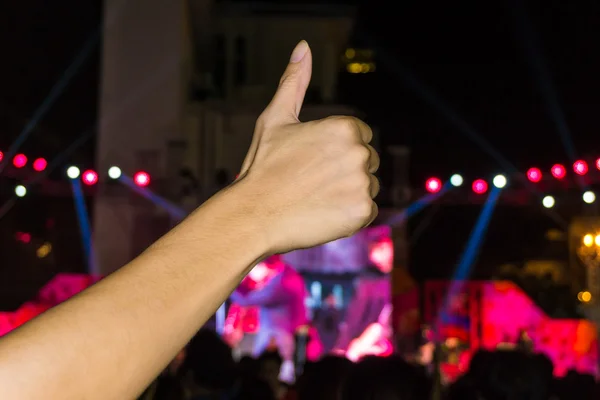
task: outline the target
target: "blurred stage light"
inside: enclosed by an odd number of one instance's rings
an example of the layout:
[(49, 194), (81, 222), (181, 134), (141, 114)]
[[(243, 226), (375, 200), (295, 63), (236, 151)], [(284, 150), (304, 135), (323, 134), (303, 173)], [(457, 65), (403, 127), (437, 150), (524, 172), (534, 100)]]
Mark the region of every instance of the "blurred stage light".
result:
[(585, 161), (581, 160), (577, 160), (573, 165), (573, 169), (576, 174), (581, 175), (585, 175), (588, 171), (588, 165)]
[(80, 175), (80, 170), (79, 168), (75, 166), (72, 166), (67, 169), (67, 176), (71, 179), (77, 179)]
[(496, 175), (493, 179), (493, 184), (496, 188), (500, 188), (500, 189), (504, 188), (507, 184), (507, 180), (505, 176), (503, 175)]
[(150, 183), (150, 175), (143, 171), (139, 171), (141, 172), (137, 172), (134, 176), (134, 182), (137, 186), (144, 187), (148, 186)]
[(429, 178), (426, 182), (426, 190), (431, 193), (436, 193), (440, 191), (442, 187), (442, 183), (440, 179), (433, 177)]
[(15, 188), (15, 194), (19, 197), (24, 197), (27, 193), (27, 189), (22, 185), (17, 185)]
[(93, 185), (97, 183), (98, 181), (98, 174), (94, 171), (90, 170), (86, 170), (82, 175), (82, 180), (84, 184), (89, 185)]
[(542, 200), (542, 203), (545, 208), (550, 208), (554, 207), (555, 203), (555, 200), (553, 196), (547, 195), (549, 196), (545, 196)]
[(596, 199), (594, 192), (590, 191), (586, 191), (583, 195), (583, 201), (588, 204), (589, 204), (593, 203)]
[(109, 168), (108, 172), (108, 176), (112, 179), (119, 179), (121, 176), (122, 172), (120, 168), (116, 166), (113, 166)]
[(33, 163), (33, 169), (36, 171), (40, 172), (44, 170), (47, 166), (47, 161), (43, 158), (37, 158)]
[(20, 168), (24, 167), (27, 163), (27, 157), (23, 154), (18, 154), (14, 156), (13, 160), (13, 164), (16, 168)]
[[(597, 159), (595, 165), (596, 163), (596, 167), (599, 171), (600, 169), (600, 158)], [(1, 162), (1, 157), (0, 160)]]
[(473, 182), (472, 186), (472, 190), (477, 194), (484, 194), (488, 189), (488, 185), (486, 181), (482, 179), (478, 179)]
[(542, 178), (542, 173), (540, 169), (533, 167), (534, 168), (530, 168), (527, 172), (527, 177), (530, 181), (535, 183), (539, 182)]
[(586, 234), (583, 238), (583, 244), (587, 247), (591, 247), (594, 243), (594, 236), (590, 234)]
[(453, 174), (450, 179), (450, 183), (455, 187), (460, 187), (463, 183), (464, 182), (463, 177), (459, 174)]
[(563, 179), (566, 175), (566, 170), (564, 166), (560, 164), (554, 164), (556, 165), (552, 166), (551, 171), (552, 176), (556, 178), (557, 179)]
[(4, 153), (0, 151), (0, 163), (4, 158)]

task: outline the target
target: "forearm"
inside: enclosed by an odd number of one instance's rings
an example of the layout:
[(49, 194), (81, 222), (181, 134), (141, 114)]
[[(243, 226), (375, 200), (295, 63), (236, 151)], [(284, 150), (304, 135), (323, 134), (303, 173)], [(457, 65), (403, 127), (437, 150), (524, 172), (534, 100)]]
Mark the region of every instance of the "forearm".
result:
[(209, 201), (179, 226), (160, 240), (134, 261), (79, 295), (46, 313), (0, 341), (0, 398), (13, 399), (128, 399), (137, 396), (167, 364), (227, 297), (244, 275), (264, 254), (266, 249), (261, 236), (253, 227), (259, 226), (251, 209), (245, 209), (239, 201), (243, 194), (230, 195), (232, 188)]

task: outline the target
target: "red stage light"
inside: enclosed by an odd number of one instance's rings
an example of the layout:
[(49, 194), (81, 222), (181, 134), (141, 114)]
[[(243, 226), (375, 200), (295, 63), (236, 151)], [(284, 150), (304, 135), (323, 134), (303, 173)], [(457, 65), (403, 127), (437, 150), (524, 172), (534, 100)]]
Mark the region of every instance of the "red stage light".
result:
[(588, 165), (585, 161), (581, 160), (577, 160), (573, 165), (573, 169), (576, 174), (581, 175), (585, 175), (588, 171)]
[(96, 172), (91, 170), (86, 170), (82, 175), (82, 180), (84, 184), (89, 185), (93, 185), (97, 183), (98, 179), (98, 175)]
[(431, 193), (436, 193), (440, 191), (442, 187), (442, 183), (440, 179), (433, 177), (434, 178), (429, 178), (426, 182), (425, 186), (427, 191)]
[(20, 168), (24, 167), (27, 163), (27, 157), (23, 154), (17, 154), (13, 159), (13, 164), (16, 168)]
[[(596, 167), (599, 171), (600, 169), (600, 159), (599, 157), (596, 161)], [(1, 157), (0, 160), (1, 162)]]
[[(4, 157), (4, 153), (0, 151), (0, 163), (2, 161)], [(600, 162), (600, 159), (599, 160)]]
[(566, 175), (566, 170), (564, 166), (560, 164), (555, 164), (551, 169), (551, 174), (557, 179), (563, 179)]
[(15, 236), (17, 241), (27, 244), (31, 242), (31, 233), (17, 232)]
[(535, 182), (536, 183), (540, 181), (542, 177), (542, 173), (540, 170), (540, 169), (533, 167), (535, 168), (530, 168), (527, 172), (527, 177), (531, 182)]
[(478, 179), (474, 181), (472, 185), (472, 189), (475, 193), (479, 194), (483, 194), (484, 193), (488, 190), (488, 185), (486, 181), (482, 179)]
[(47, 166), (47, 161), (43, 158), (37, 158), (33, 163), (33, 169), (36, 171), (40, 172), (44, 170)]
[(134, 176), (134, 182), (137, 186), (144, 187), (148, 186), (150, 183), (150, 176), (147, 172), (139, 171), (141, 172), (137, 172)]

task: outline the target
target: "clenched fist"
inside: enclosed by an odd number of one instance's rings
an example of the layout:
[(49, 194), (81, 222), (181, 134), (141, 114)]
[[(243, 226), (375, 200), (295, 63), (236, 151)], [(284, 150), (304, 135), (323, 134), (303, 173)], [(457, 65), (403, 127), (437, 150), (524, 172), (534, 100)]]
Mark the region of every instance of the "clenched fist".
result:
[(302, 123), (298, 118), (305, 94), (311, 77), (312, 57), (308, 44), (303, 40), (294, 49), (289, 64), (282, 77), (278, 89), (271, 102), (258, 119), (251, 147), (246, 157), (237, 183), (246, 187), (259, 207), (272, 253), (282, 253), (296, 249), (307, 248), (351, 235), (371, 223), (377, 214), (377, 207), (373, 199), (379, 191), (379, 182), (373, 175), (379, 167), (379, 156), (369, 144), (372, 138), (372, 132), (368, 125), (354, 117), (334, 116), (317, 121)]

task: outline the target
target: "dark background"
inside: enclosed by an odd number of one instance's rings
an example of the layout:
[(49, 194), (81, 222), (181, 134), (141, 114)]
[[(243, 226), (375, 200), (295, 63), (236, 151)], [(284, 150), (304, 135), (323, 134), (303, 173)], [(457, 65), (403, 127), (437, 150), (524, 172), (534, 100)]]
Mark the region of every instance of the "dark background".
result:
[[(379, 129), (382, 145), (405, 144), (411, 148), (411, 178), (415, 187), (422, 187), (425, 178), (434, 175), (444, 178), (459, 171), (468, 179), (478, 177), (491, 178), (496, 172), (510, 173), (457, 127), (456, 120), (463, 121), (521, 172), (534, 165), (546, 169), (555, 162), (572, 163), (556, 124), (560, 114), (549, 110), (547, 98), (527, 60), (534, 59), (548, 72), (545, 89), (554, 93), (578, 157), (600, 156), (597, 140), (597, 108), (600, 101), (600, 53), (597, 45), (600, 22), (600, 2), (592, 0), (560, 1), (401, 1), (371, 0), (345, 3), (359, 3), (358, 21), (350, 45), (376, 50), (377, 73), (362, 75), (340, 75), (340, 100), (357, 106), (365, 113), (367, 121)], [(101, 24), (101, 1), (21, 1), (0, 4), (0, 149), (7, 149), (68, 65)], [(72, 199), (42, 199), (33, 192), (27, 201), (21, 201), (0, 224), (1, 243), (0, 280), (14, 279), (14, 269), (30, 268), (32, 279), (43, 281), (58, 270), (80, 270), (83, 264)], [(543, 233), (557, 225), (535, 202), (525, 208), (501, 204), (496, 211), (478, 263), (477, 274), (488, 277), (499, 263), (533, 257), (548, 256), (565, 259), (567, 255), (565, 243), (547, 243)], [(452, 271), (480, 209), (478, 205), (450, 206), (436, 205), (415, 217), (410, 222), (414, 242), (411, 251), (411, 270), (419, 278), (446, 276)], [(56, 156), (97, 120), (99, 45), (73, 81), (21, 148), (28, 155)], [(15, 248), (14, 233), (28, 228), (42, 240), (59, 232), (73, 232), (72, 248), (59, 250), (50, 268), (30, 256), (30, 248)], [(90, 164), (94, 157), (93, 139), (70, 158)], [(423, 97), (423, 90), (415, 89), (415, 82), (432, 90), (435, 107)], [(439, 112), (440, 108), (455, 117), (454, 124)], [(6, 201), (9, 194), (4, 189), (0, 203)], [(570, 209), (565, 211), (565, 218), (579, 210)], [(383, 168), (384, 184), (390, 179)]]

